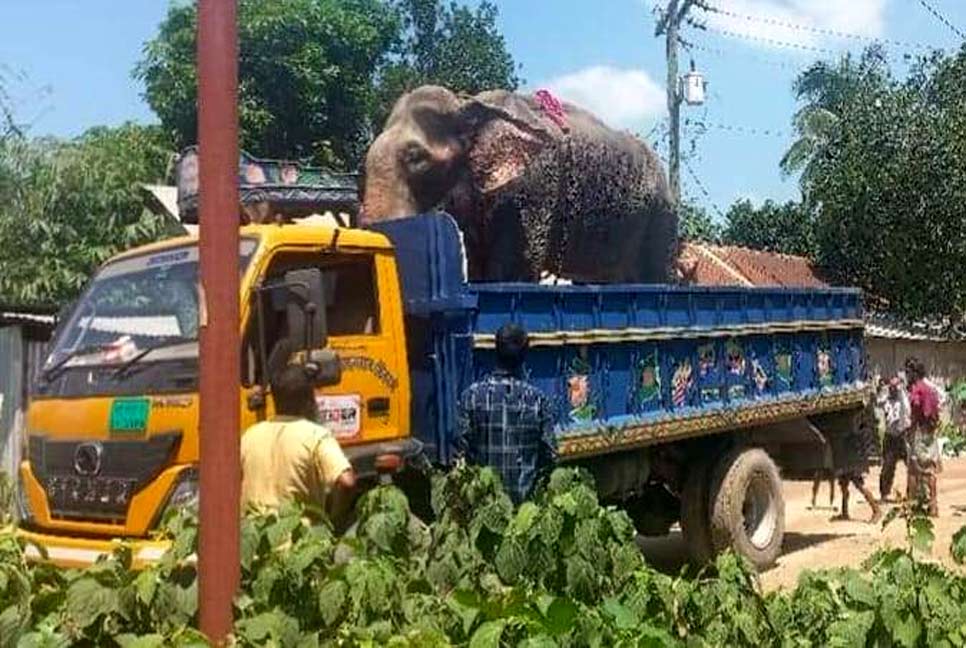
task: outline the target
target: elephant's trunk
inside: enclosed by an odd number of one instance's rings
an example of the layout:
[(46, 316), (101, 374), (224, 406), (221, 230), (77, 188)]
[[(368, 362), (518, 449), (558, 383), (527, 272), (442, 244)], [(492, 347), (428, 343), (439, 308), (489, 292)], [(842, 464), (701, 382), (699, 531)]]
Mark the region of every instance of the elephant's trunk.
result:
[(362, 202), (359, 219), (361, 224), (409, 216), (418, 212), (418, 208), (407, 181), (403, 177), (392, 148), (381, 135), (373, 144), (366, 157), (365, 170), (365, 182), (362, 188)]

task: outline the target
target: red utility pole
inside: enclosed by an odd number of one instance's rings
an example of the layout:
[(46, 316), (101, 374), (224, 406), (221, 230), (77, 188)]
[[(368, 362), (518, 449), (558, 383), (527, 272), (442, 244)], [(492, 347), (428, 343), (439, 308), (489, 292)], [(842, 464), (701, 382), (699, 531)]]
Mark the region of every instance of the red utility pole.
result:
[(239, 227), (237, 111), (237, 33), (235, 0), (200, 0), (198, 11), (199, 147), (200, 167), (199, 208), (201, 286), (200, 383), (200, 489), (199, 594), (201, 630), (215, 643), (222, 643), (233, 628), (232, 605), (240, 580), (239, 540), (240, 534), (240, 452)]

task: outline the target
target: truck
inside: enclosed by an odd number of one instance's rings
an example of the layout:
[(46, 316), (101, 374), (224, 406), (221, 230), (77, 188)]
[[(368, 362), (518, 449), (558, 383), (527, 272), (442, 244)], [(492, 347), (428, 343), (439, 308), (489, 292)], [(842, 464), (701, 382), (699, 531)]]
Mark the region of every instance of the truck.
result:
[[(284, 343), (318, 364), (316, 398), (320, 420), (332, 430), (367, 486), (378, 483), (387, 471), (415, 493), (426, 465), (451, 466), (460, 392), (494, 367), (495, 331), (506, 322), (520, 323), (531, 336), (525, 378), (550, 396), (557, 412), (554, 428), (561, 463), (584, 467), (594, 476), (601, 500), (625, 507), (643, 534), (664, 534), (679, 522), (691, 558), (702, 563), (729, 546), (763, 569), (780, 555), (784, 532), (783, 479), (809, 479), (826, 464), (827, 449), (866, 422), (870, 393), (866, 380), (861, 293), (852, 289), (743, 288), (657, 285), (547, 285), (468, 282), (460, 232), (451, 217), (435, 212), (382, 223), (366, 229), (281, 219), (242, 226), (240, 239), (241, 431), (273, 413), (267, 373), (272, 349)], [(20, 533), (30, 558), (81, 567), (112, 551), (120, 537), (130, 542), (136, 566), (159, 559), (168, 545), (154, 533), (168, 511), (197, 504), (198, 493), (198, 307), (198, 238), (188, 235), (130, 250), (105, 263), (61, 322), (29, 400), (19, 481)], [(280, 206), (293, 189), (286, 186), (271, 205)]]

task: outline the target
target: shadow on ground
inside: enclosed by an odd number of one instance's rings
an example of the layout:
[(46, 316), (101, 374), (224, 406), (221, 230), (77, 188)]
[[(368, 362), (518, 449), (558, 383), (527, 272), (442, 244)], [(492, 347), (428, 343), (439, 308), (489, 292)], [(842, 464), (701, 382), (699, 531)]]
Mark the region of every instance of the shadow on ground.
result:
[[(645, 558), (650, 565), (661, 572), (671, 575), (677, 575), (687, 563), (687, 555), (682, 533), (678, 530), (673, 530), (666, 536), (650, 537), (638, 536), (637, 543)], [(829, 542), (855, 536), (855, 533), (806, 533), (786, 531), (783, 546), (782, 555), (787, 556), (796, 552)], [(963, 508), (966, 515), (966, 507)]]
[(857, 534), (851, 533), (812, 533), (786, 532), (784, 538), (782, 554), (786, 556), (802, 550), (828, 542), (845, 538), (853, 537)]

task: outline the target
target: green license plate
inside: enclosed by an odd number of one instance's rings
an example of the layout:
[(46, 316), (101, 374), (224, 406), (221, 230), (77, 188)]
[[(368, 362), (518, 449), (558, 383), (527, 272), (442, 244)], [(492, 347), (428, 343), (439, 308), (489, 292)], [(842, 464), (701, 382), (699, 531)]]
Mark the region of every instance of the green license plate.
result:
[(110, 412), (109, 424), (111, 433), (124, 434), (143, 433), (147, 426), (147, 421), (150, 410), (150, 400), (146, 398), (130, 398), (128, 399), (117, 399), (113, 401)]

